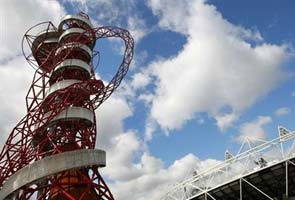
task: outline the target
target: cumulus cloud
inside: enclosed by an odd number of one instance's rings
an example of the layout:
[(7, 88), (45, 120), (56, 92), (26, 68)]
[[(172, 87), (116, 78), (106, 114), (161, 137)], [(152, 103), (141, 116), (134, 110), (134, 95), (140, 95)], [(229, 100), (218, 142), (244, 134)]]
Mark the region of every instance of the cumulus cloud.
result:
[(238, 116), (234, 113), (228, 113), (230, 114), (217, 115), (215, 118), (217, 122), (217, 126), (223, 131), (232, 126), (234, 122), (238, 119)]
[(134, 17), (129, 17), (127, 23), (128, 30), (132, 35), (135, 41), (139, 41), (141, 39), (149, 32), (146, 26), (145, 21), (137, 16), (132, 16)]
[[(166, 167), (164, 161), (150, 154), (148, 146), (146, 142), (150, 138), (140, 138), (137, 130), (130, 129), (126, 129), (123, 122), (128, 118), (134, 116), (132, 104), (128, 103), (129, 95), (129, 91), (121, 88), (111, 98), (107, 100), (97, 112), (98, 132), (98, 141), (97, 146), (107, 151), (107, 166), (101, 170), (102, 175), (108, 180), (108, 184), (115, 198), (122, 200), (132, 200), (159, 199), (166, 193), (170, 186), (191, 177), (194, 171), (201, 172), (212, 166), (216, 165), (221, 162), (213, 159), (202, 160), (198, 159), (194, 154), (188, 154), (176, 160), (171, 164)], [(154, 129), (152, 122), (150, 129)], [(133, 191), (131, 196), (129, 191)]]
[(136, 73), (132, 78), (132, 79), (131, 83), (130, 83), (134, 90), (135, 90), (139, 88), (141, 88), (147, 85), (148, 85), (148, 84), (150, 81), (150, 77), (145, 75), (144, 73)]
[(21, 44), (22, 38), (26, 31), (32, 26), (41, 22), (48, 21), (53, 21), (57, 26), (57, 22), (66, 14), (63, 8), (56, 0), (48, 1), (43, 1), (29, 0), (24, 3), (21, 3), (17, 0), (12, 0), (10, 1), (1, 1), (0, 4), (0, 41), (1, 45), (0, 52), (0, 61), (10, 59), (21, 52)]
[(133, 0), (63, 0), (63, 2), (67, 2), (72, 4), (75, 12), (79, 12), (81, 10), (87, 13), (92, 16), (93, 21), (95, 25), (99, 26), (104, 25), (110, 25), (123, 26), (127, 28), (130, 32), (136, 41), (138, 41), (146, 35), (149, 31), (147, 27), (144, 19), (140, 17), (136, 11), (136, 7), (137, 1)]
[[(197, 113), (204, 112), (216, 118), (218, 126), (222, 129), (230, 126), (238, 117), (241, 113), (255, 102), (261, 97), (266, 94), (281, 82), (285, 75), (283, 65), (289, 58), (289, 54), (286, 46), (282, 45), (275, 45), (264, 42), (262, 37), (259, 32), (239, 26), (233, 24), (228, 21), (218, 12), (214, 6), (208, 4), (202, 0), (189, 1), (167, 0), (149, 0), (148, 3), (153, 12), (159, 19), (159, 26), (164, 29), (177, 32), (186, 36), (187, 41), (180, 52), (174, 57), (166, 59), (159, 59), (148, 66), (149, 73), (144, 73), (148, 76), (152, 77), (150, 83), (155, 85), (155, 89), (151, 103), (150, 115), (163, 129), (167, 131), (175, 129), (180, 129), (187, 121), (196, 117)], [(223, 112), (225, 108), (230, 108), (232, 115), (227, 115)]]
[[(156, 130), (158, 126), (157, 125), (156, 121), (153, 119), (149, 117), (149, 118), (146, 119), (145, 132), (145, 139), (146, 141), (150, 141), (152, 139), (154, 131)], [(169, 132), (165, 131), (165, 134), (168, 135), (168, 133)]]
[(3, 144), (6, 140), (8, 135), (12, 129), (22, 117), (26, 114), (25, 97), (31, 82), (33, 71), (29, 65), (25, 63), (25, 59), (21, 56), (19, 56), (3, 64), (0, 64), (0, 78), (1, 82), (0, 91), (0, 103), (1, 101), (0, 110), (1, 115), (0, 120), (0, 147), (1, 149)]
[[(162, 161), (145, 151), (141, 155), (138, 162), (129, 162), (127, 163), (121, 162), (117, 170), (108, 171), (107, 175), (109, 178), (116, 177), (115, 181), (110, 184), (115, 197), (121, 200), (134, 199), (138, 200), (153, 199), (159, 199), (166, 193), (170, 186), (184, 180), (185, 177), (188, 178), (192, 176), (194, 170), (202, 171), (220, 162), (218, 161), (210, 159), (202, 161), (192, 154), (189, 154), (175, 161), (169, 167), (165, 168)], [(134, 148), (133, 151), (129, 151), (129, 155), (127, 161), (135, 153), (139, 151), (140, 148), (137, 142), (134, 141), (130, 143), (132, 147), (138, 147), (138, 149)], [(128, 135), (119, 138), (126, 141), (119, 141), (118, 146), (127, 144), (124, 142), (130, 141), (132, 133)], [(132, 191), (132, 196), (130, 193), (125, 191)], [(128, 147), (127, 149), (132, 149)]]
[(133, 0), (128, 0), (130, 1), (124, 0), (120, 1), (116, 0), (61, 0), (64, 2), (71, 3), (75, 12), (78, 12), (82, 10), (84, 12), (90, 14), (95, 18), (98, 23), (104, 22), (109, 24), (112, 23), (117, 23), (123, 18), (125, 18), (135, 5), (136, 2)]
[(291, 109), (286, 107), (280, 107), (282, 108), (278, 108), (275, 112), (275, 115), (279, 117), (281, 116), (288, 115), (291, 111)]
[[(162, 160), (150, 154), (145, 142), (151, 137), (158, 124), (163, 128), (168, 130), (181, 127), (188, 120), (194, 118), (197, 112), (208, 112), (216, 118), (218, 126), (222, 129), (230, 127), (234, 121), (238, 119), (238, 113), (249, 106), (278, 83), (283, 73), (280, 67), (287, 57), (285, 47), (263, 43), (261, 35), (257, 32), (235, 26), (226, 21), (213, 7), (201, 1), (164, 1), (150, 0), (149, 4), (153, 12), (160, 18), (160, 27), (181, 33), (187, 37), (187, 43), (174, 59), (160, 60), (151, 64), (147, 72), (135, 75), (130, 87), (122, 93), (119, 91), (101, 106), (97, 112), (97, 124), (98, 128), (97, 147), (107, 151), (107, 167), (101, 171), (112, 181), (110, 187), (116, 197), (122, 200), (129, 199), (158, 199), (163, 195), (168, 184), (173, 184), (184, 179), (191, 169), (203, 170), (219, 162), (215, 160), (199, 160), (194, 154), (189, 154), (166, 166)], [(32, 78), (33, 72), (24, 62), (23, 58), (15, 56), (20, 52), (20, 39), (25, 30), (32, 25), (43, 20), (49, 20), (58, 21), (64, 14), (62, 6), (56, 1), (36, 1), (30, 0), (25, 4), (20, 5), (18, 1), (13, 0), (0, 4), (0, 8), (2, 20), (1, 34), (0, 77), (2, 83), (0, 87), (0, 112), (5, 113), (5, 117), (1, 117), (0, 128), (1, 132), (8, 132), (17, 121), (25, 112), (24, 98)], [(124, 126), (124, 120), (133, 115), (133, 109), (128, 100), (130, 91), (145, 87), (155, 79), (156, 89), (154, 93), (145, 93), (139, 97), (151, 106), (151, 114), (147, 122), (146, 139), (139, 138), (136, 130), (126, 130)], [(265, 135), (263, 127), (272, 120), (266, 117), (260, 117), (255, 121), (244, 124), (240, 130), (240, 135), (250, 131), (261, 137)], [(145, 35), (145, 22), (135, 15), (127, 17), (126, 26), (130, 28), (135, 37), (139, 40)], [(121, 15), (119, 7), (110, 7), (112, 1), (101, 0), (106, 9), (111, 8), (105, 16), (102, 11), (98, 17), (102, 20), (109, 17), (110, 22), (117, 20)], [(224, 106), (228, 106), (233, 110), (229, 115), (220, 111)], [(79, 0), (68, 0), (74, 3), (81, 3), (86, 6), (91, 1)], [(262, 42), (256, 46), (251, 46), (248, 40)], [(122, 5), (128, 7), (128, 1), (122, 1)]]
[[(107, 166), (101, 170), (103, 177), (107, 178), (109, 186), (116, 199), (122, 200), (155, 199), (159, 199), (164, 195), (171, 185), (181, 181), (193, 175), (193, 171), (196, 170), (199, 172), (219, 163), (220, 162), (212, 159), (200, 160), (193, 154), (188, 154), (180, 158), (167, 167), (162, 160), (150, 154), (149, 149), (146, 143), (147, 138), (141, 139), (137, 131), (130, 129), (126, 130), (123, 123), (127, 118), (133, 116), (133, 108), (128, 102), (129, 91), (126, 93), (121, 90), (105, 102), (97, 112), (98, 134), (97, 147), (106, 150), (107, 154)], [(133, 191), (131, 196), (129, 191)]]
[[(187, 173), (187, 168), (193, 168), (196, 164), (197, 160), (195, 156), (189, 154), (181, 159), (174, 162), (170, 167), (166, 169), (158, 170), (153, 173), (147, 173), (137, 178), (124, 183), (116, 183), (112, 185), (113, 190), (116, 191), (121, 200), (126, 200), (131, 198), (140, 200), (149, 199), (159, 199), (165, 192), (167, 188), (167, 184), (174, 184), (177, 182), (182, 180)], [(133, 191), (131, 195), (125, 191)], [(148, 163), (147, 161), (146, 165), (155, 164), (153, 163)], [(152, 158), (145, 158), (146, 160), (150, 160)]]
[(111, 139), (116, 137), (124, 132), (124, 126), (123, 121), (127, 118), (131, 116), (132, 116), (133, 112), (132, 113), (132, 108), (124, 97), (118, 95), (114, 95), (110, 98), (96, 110), (97, 128), (97, 138), (96, 142), (97, 142), (96, 146), (99, 148), (105, 149), (109, 149), (111, 147), (111, 143), (112, 143)]
[(0, 41), (1, 45), (0, 52), (0, 78), (1, 82), (0, 89), (0, 111), (1, 115), (0, 120), (0, 130), (1, 134), (0, 139), (0, 147), (2, 150), (2, 146), (11, 130), (26, 113), (25, 97), (32, 81), (34, 72), (30, 66), (26, 62), (22, 55), (20, 57), (21, 47), (21, 43), (22, 37), (29, 28), (38, 23), (50, 20), (56, 24), (64, 14), (64, 8), (56, 1), (39, 1), (29, 0), (25, 3), (21, 3), (16, 0), (9, 1), (0, 1)]
[(127, 181), (131, 179), (133, 179), (137, 177), (141, 174), (140, 168), (133, 165), (133, 164), (135, 157), (133, 154), (137, 152), (139, 153), (141, 151), (140, 146), (141, 148), (141, 143), (137, 137), (136, 138), (136, 133), (129, 131), (130, 132), (123, 133), (113, 138), (112, 139), (112, 144), (113, 144), (112, 148), (107, 151), (109, 156), (107, 160), (110, 167), (107, 167), (104, 172), (107, 176), (116, 181)]
[(239, 135), (238, 140), (242, 142), (243, 140), (244, 142), (247, 137), (250, 141), (255, 141), (255, 139), (261, 140), (265, 140), (267, 136), (265, 131), (263, 127), (272, 122), (272, 121), (271, 117), (267, 116), (258, 116), (257, 119), (251, 122), (247, 122), (241, 125), (240, 129), (239, 130)]

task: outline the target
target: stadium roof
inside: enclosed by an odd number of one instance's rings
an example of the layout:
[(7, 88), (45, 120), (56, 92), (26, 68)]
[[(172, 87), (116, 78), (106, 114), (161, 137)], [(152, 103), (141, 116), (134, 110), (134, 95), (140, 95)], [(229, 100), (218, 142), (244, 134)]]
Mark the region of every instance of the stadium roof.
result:
[(258, 140), (253, 138), (246, 138), (239, 151), (235, 157), (230, 152), (226, 151), (225, 156), (225, 161), (214, 167), (204, 172), (198, 173), (187, 180), (170, 189), (170, 191), (161, 199), (166, 200), (222, 200), (241, 199), (245, 200), (262, 199), (281, 199), (285, 196), (295, 196), (295, 131), (291, 132), (282, 126), (278, 127), (279, 133), (279, 137), (273, 140), (269, 141)]

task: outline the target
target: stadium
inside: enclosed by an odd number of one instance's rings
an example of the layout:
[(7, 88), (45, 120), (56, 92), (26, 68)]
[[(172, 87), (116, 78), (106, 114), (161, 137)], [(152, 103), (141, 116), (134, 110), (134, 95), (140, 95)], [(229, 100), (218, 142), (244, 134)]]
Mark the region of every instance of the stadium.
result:
[(279, 137), (270, 141), (259, 140), (252, 138), (246, 138), (236, 156), (227, 151), (225, 153), (225, 161), (199, 174), (196, 170), (192, 177), (177, 185), (169, 190), (162, 200), (246, 200), (268, 200), (280, 200), (295, 199), (295, 131), (292, 132), (283, 127), (279, 126), (278, 129), (279, 133)]

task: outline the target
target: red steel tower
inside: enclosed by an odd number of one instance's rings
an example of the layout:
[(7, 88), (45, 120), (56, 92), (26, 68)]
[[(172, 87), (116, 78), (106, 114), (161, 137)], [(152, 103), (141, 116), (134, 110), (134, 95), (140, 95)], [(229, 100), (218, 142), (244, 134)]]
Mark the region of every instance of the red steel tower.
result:
[[(94, 28), (86, 14), (80, 13), (76, 15), (66, 15), (56, 28), (50, 21), (38, 24), (28, 30), (23, 39), (23, 52), (26, 59), (36, 69), (32, 84), (26, 97), (27, 115), (18, 123), (9, 136), (0, 154), (0, 199), (46, 199), (59, 200), (68, 199), (72, 200), (95, 199), (110, 200), (114, 199), (108, 187), (99, 173), (98, 169), (106, 165), (104, 150), (95, 149), (96, 131), (95, 109), (99, 107), (112, 93), (119, 85), (127, 71), (133, 56), (134, 41), (128, 31), (117, 27), (104, 27)], [(126, 46), (122, 62), (117, 72), (112, 80), (106, 84), (95, 78), (95, 66), (94, 57), (98, 55), (94, 48), (97, 40), (110, 37), (118, 37), (124, 40)]]

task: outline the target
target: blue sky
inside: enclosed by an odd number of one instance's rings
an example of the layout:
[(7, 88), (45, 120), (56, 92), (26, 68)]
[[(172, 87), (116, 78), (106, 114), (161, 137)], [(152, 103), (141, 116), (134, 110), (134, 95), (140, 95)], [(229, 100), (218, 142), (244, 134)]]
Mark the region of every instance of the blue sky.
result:
[[(294, 82), (292, 78), (286, 78), (286, 79), (270, 89), (267, 93), (261, 96), (252, 104), (242, 112), (239, 118), (232, 127), (222, 131), (216, 124), (216, 120), (207, 114), (206, 112), (196, 113), (196, 116), (189, 120), (180, 129), (165, 131), (158, 127), (155, 131), (154, 138), (146, 142), (151, 153), (160, 158), (168, 165), (187, 154), (192, 153), (202, 159), (212, 158), (217, 159), (223, 159), (223, 150), (229, 149), (235, 152), (239, 146), (239, 142), (234, 139), (238, 133), (241, 125), (254, 120), (259, 116), (270, 116), (272, 121), (263, 127), (267, 133), (265, 138), (269, 139), (277, 136), (277, 125), (282, 124), (291, 129), (295, 128), (290, 121), (294, 115), (294, 97), (292, 96)], [(247, 41), (253, 46), (265, 43), (280, 45), (284, 44), (289, 45), (291, 49), (294, 44), (295, 33), (294, 28), (295, 23), (291, 20), (294, 16), (293, 10), (295, 7), (294, 1), (238, 1), (232, 0), (228, 1), (212, 0), (205, 3), (214, 6), (224, 19), (236, 26), (258, 32), (263, 38), (263, 42)], [(125, 19), (133, 15), (144, 21), (146, 33), (142, 39), (136, 41), (136, 48), (135, 53), (140, 56), (140, 65), (136, 65), (129, 73), (125, 79), (130, 80), (135, 74), (143, 70), (150, 64), (159, 59), (166, 59), (172, 58), (179, 53), (187, 41), (186, 36), (176, 31), (168, 30), (159, 27), (159, 16), (155, 16), (150, 8), (145, 1), (138, 1), (129, 7), (123, 12), (118, 14), (118, 18), (109, 21), (103, 17), (103, 20), (97, 19), (100, 24), (108, 25), (113, 24), (129, 29)], [(136, 98), (127, 99), (132, 104), (133, 112), (132, 116), (124, 119), (124, 129), (137, 129), (139, 137), (144, 137), (145, 126), (148, 114), (150, 108)], [(112, 45), (107, 43), (101, 47), (102, 56), (101, 61), (109, 66), (115, 64), (114, 57), (120, 59), (120, 55), (112, 54)], [(95, 12), (100, 12), (99, 3), (92, 8), (88, 8), (91, 18), (96, 19)], [(138, 96), (141, 93), (153, 92), (155, 89), (152, 84), (136, 92)], [(292, 61), (283, 66), (288, 73), (294, 73), (294, 65)], [(288, 114), (281, 116), (276, 116), (275, 111), (280, 108), (286, 108)], [(76, 13), (76, 8), (72, 8), (73, 4), (69, 5), (65, 4), (66, 11), (70, 13)], [(103, 69), (97, 71), (103, 76), (107, 70)], [(202, 121), (201, 126), (197, 121)], [(225, 111), (231, 107), (225, 107)], [(292, 53), (292, 49), (287, 50)], [(183, 102), (185, 105), (185, 98)]]
[[(123, 83), (113, 96), (97, 111), (98, 129), (97, 147), (105, 149), (108, 153), (108, 167), (101, 171), (110, 183), (115, 195), (123, 200), (128, 198), (124, 191), (137, 187), (135, 199), (156, 199), (164, 194), (160, 191), (169, 184), (183, 180), (194, 167), (203, 169), (224, 159), (224, 150), (229, 149), (232, 153), (236, 153), (245, 135), (266, 140), (278, 137), (277, 126), (282, 125), (291, 130), (295, 129), (293, 121), (295, 116), (294, 103), (295, 98), (294, 59), (295, 31), (295, 2), (291, 0), (276, 1), (272, 0), (249, 1), (221, 0), (112, 0), (74, 0), (50, 1), (41, 3), (30, 0), (26, 8), (33, 11), (35, 6), (39, 7), (40, 17), (36, 17), (29, 13), (14, 12), (15, 18), (11, 18), (11, 23), (18, 23), (19, 18), (26, 18), (26, 22), (17, 31), (12, 27), (10, 31), (15, 33), (6, 41), (2, 41), (5, 47), (11, 47), (6, 51), (2, 50), (1, 63), (2, 68), (1, 83), (9, 80), (9, 71), (13, 65), (25, 65), (24, 60), (19, 57), (19, 41), (14, 45), (12, 37), (18, 39), (25, 30), (39, 21), (52, 20), (56, 25), (65, 13), (74, 14), (81, 10), (89, 14), (95, 26), (114, 25), (129, 29), (136, 41), (134, 61)], [(97, 41), (96, 49), (102, 54), (97, 72), (104, 81), (110, 80), (121, 60), (123, 43), (118, 40)], [(15, 107), (5, 120), (1, 116), (1, 122), (7, 124), (0, 131), (8, 131), (24, 112), (24, 100), (13, 100)], [(6, 95), (18, 99), (15, 93), (24, 94), (33, 74), (32, 70), (14, 69), (15, 78), (28, 84), (9, 91)], [(9, 104), (3, 95), (2, 100), (6, 106), (0, 109), (1, 113), (8, 113)], [(12, 1), (4, 8), (17, 7), (17, 1)], [(1, 32), (5, 37), (5, 31), (2, 27)]]

